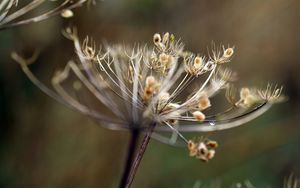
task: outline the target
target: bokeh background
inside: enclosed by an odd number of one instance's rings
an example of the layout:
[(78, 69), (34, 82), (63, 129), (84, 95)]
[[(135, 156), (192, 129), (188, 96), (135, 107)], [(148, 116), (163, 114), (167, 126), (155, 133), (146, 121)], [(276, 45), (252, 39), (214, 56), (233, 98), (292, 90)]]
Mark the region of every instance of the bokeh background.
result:
[[(16, 51), (29, 57), (37, 48), (41, 52), (36, 63), (31, 66), (33, 71), (42, 80), (48, 83), (55, 70), (63, 67), (68, 60), (74, 57), (73, 44), (61, 35), (61, 30), (70, 24), (77, 26), (81, 37), (89, 35), (100, 43), (104, 41), (111, 43), (151, 43), (153, 33), (169, 31), (182, 39), (190, 51), (206, 53), (212, 42), (217, 44), (234, 45), (236, 54), (229, 66), (239, 74), (238, 86), (266, 86), (268, 82), (284, 85), (284, 93), (290, 97), (287, 102), (275, 106), (262, 116), (244, 126), (212, 134), (210, 138), (217, 140), (220, 144), (215, 159), (206, 164), (189, 157), (185, 148), (175, 148), (152, 140), (139, 169), (133, 187), (137, 188), (160, 187), (196, 188), (201, 183), (206, 187), (220, 182), (225, 187), (248, 180), (258, 187), (282, 187), (283, 179), (291, 173), (300, 174), (300, 150), (299, 103), (300, 81), (299, 77), (300, 67), (300, 2), (296, 0), (230, 0), (226, 1), (194, 0), (187, 1), (179, 0), (106, 0), (97, 2), (96, 6), (75, 9), (75, 18), (67, 20), (57, 17), (38, 23), (0, 31), (0, 187), (7, 188), (27, 187), (34, 188), (70, 187), (75, 188), (117, 187), (123, 168), (129, 135), (125, 132), (111, 131), (103, 128), (84, 116), (71, 110), (45, 95), (26, 78), (17, 64), (10, 57), (11, 51)], [(48, 7), (41, 7), (36, 13)], [(199, 133), (187, 136), (202, 135)], [(46, 6), (54, 6), (50, 2)]]

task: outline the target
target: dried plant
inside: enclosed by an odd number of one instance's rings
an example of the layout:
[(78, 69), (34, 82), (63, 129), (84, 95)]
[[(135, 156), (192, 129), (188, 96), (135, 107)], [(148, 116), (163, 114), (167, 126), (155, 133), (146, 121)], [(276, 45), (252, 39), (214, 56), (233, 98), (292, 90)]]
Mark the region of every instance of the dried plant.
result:
[[(165, 143), (172, 145), (183, 145), (187, 147), (190, 156), (206, 162), (214, 158), (217, 142), (204, 137), (189, 139), (184, 136), (183, 132), (212, 132), (235, 127), (246, 123), (267, 111), (274, 103), (282, 100), (281, 94), (282, 88), (270, 85), (265, 89), (243, 88), (239, 92), (240, 96), (236, 97), (237, 92), (232, 83), (235, 79), (231, 71), (223, 67), (232, 60), (235, 48), (222, 46), (218, 47), (214, 45), (212, 51), (207, 57), (187, 51), (181, 41), (175, 39), (174, 35), (167, 33), (161, 35), (156, 33), (153, 38), (154, 47), (136, 45), (132, 47), (117, 45), (113, 46), (105, 45), (98, 49), (93, 39), (87, 37), (81, 44), (78, 38), (76, 29), (70, 27), (64, 31), (64, 35), (73, 41), (78, 60), (68, 62), (65, 69), (56, 72), (52, 79), (53, 90), (48, 87), (38, 80), (27, 66), (34, 61), (25, 59), (15, 53), (11, 55), (21, 66), (23, 70), (32, 82), (47, 94), (64, 104), (94, 119), (102, 125), (110, 129), (123, 130), (129, 130), (131, 134), (131, 139), (128, 150), (127, 161), (120, 187), (130, 187), (138, 167), (151, 137)], [(211, 99), (223, 90), (228, 102), (228, 108), (217, 112), (218, 108)], [(142, 132), (144, 136), (141, 144), (138, 148), (138, 137)], [(133, 156), (137, 148), (137, 156)]]
[[(73, 16), (73, 13), (71, 9), (78, 7), (87, 2), (91, 2), (91, 0), (32, 0), (27, 4), (19, 9), (19, 0), (3, 0), (0, 3), (0, 30), (3, 29), (34, 22), (38, 22), (46, 19), (52, 16), (59, 14), (64, 17), (68, 18)], [(45, 4), (48, 2), (56, 5), (54, 7), (39, 15), (33, 16), (29, 18), (25, 15), (33, 11), (43, 4)]]

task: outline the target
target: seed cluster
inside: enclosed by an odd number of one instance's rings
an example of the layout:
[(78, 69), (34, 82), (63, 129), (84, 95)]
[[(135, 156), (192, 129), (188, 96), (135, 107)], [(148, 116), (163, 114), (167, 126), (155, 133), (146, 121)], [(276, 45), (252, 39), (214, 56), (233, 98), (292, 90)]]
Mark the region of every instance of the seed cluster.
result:
[(214, 141), (208, 140), (200, 141), (196, 142), (192, 140), (191, 140), (189, 141), (188, 142), (188, 147), (189, 153), (191, 157), (196, 157), (196, 158), (201, 160), (205, 162), (207, 162), (212, 159), (215, 155), (215, 148), (219, 147), (218, 146), (218, 143)]

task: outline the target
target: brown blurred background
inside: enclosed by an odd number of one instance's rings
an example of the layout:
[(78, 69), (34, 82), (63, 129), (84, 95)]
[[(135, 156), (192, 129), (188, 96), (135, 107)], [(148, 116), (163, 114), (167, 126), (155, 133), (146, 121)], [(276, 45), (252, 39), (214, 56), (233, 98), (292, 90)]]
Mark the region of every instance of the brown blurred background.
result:
[[(283, 178), (293, 172), (300, 176), (300, 151), (299, 98), (300, 86), (299, 82), (300, 62), (300, 2), (296, 0), (230, 0), (226, 1), (192, 0), (188, 1), (178, 0), (104, 0), (89, 8), (85, 7), (75, 10), (76, 16), (71, 20), (66, 20), (56, 17), (39, 23), (1, 31), (0, 38), (0, 187), (10, 188), (25, 187), (35, 188), (70, 187), (74, 188), (117, 187), (124, 163), (129, 133), (107, 130), (80, 114), (70, 110), (44, 94), (29, 81), (16, 63), (11, 60), (10, 54), (13, 50), (29, 56), (36, 49), (40, 49), (41, 53), (36, 63), (31, 66), (33, 71), (42, 80), (48, 83), (55, 69), (63, 67), (68, 60), (74, 57), (73, 45), (61, 35), (61, 29), (71, 24), (77, 26), (81, 37), (88, 35), (100, 43), (104, 41), (111, 43), (151, 43), (153, 33), (169, 31), (182, 39), (190, 51), (206, 53), (211, 42), (234, 45), (237, 52), (229, 67), (239, 73), (239, 86), (266, 86), (268, 82), (284, 85), (284, 93), (290, 97), (286, 103), (277, 105), (262, 116), (242, 127), (216, 133), (211, 136), (220, 143), (216, 158), (207, 164), (188, 157), (186, 149), (168, 146), (153, 140), (148, 148), (137, 175), (133, 187), (168, 187), (189, 188), (201, 182), (207, 187), (214, 181), (221, 181), (225, 188), (235, 183), (249, 180), (258, 187), (282, 187)], [(188, 136), (202, 135), (199, 133)]]

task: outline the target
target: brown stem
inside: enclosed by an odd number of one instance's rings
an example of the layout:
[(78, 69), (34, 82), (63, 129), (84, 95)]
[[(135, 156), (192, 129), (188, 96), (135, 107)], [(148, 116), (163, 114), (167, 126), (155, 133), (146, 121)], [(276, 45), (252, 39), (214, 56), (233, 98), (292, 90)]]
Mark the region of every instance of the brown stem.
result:
[(144, 137), (142, 142), (135, 159), (131, 167), (129, 175), (127, 179), (125, 188), (130, 188), (137, 171), (138, 168), (145, 152), (151, 137), (153, 131), (155, 127), (155, 124), (152, 124), (147, 132)]
[(130, 175), (130, 171), (132, 166), (135, 151), (138, 145), (138, 140), (140, 133), (138, 130), (132, 130), (130, 135), (130, 139), (128, 147), (126, 163), (124, 169), (124, 170), (121, 181), (120, 182), (119, 188), (124, 188), (126, 185), (127, 180), (129, 175)]

